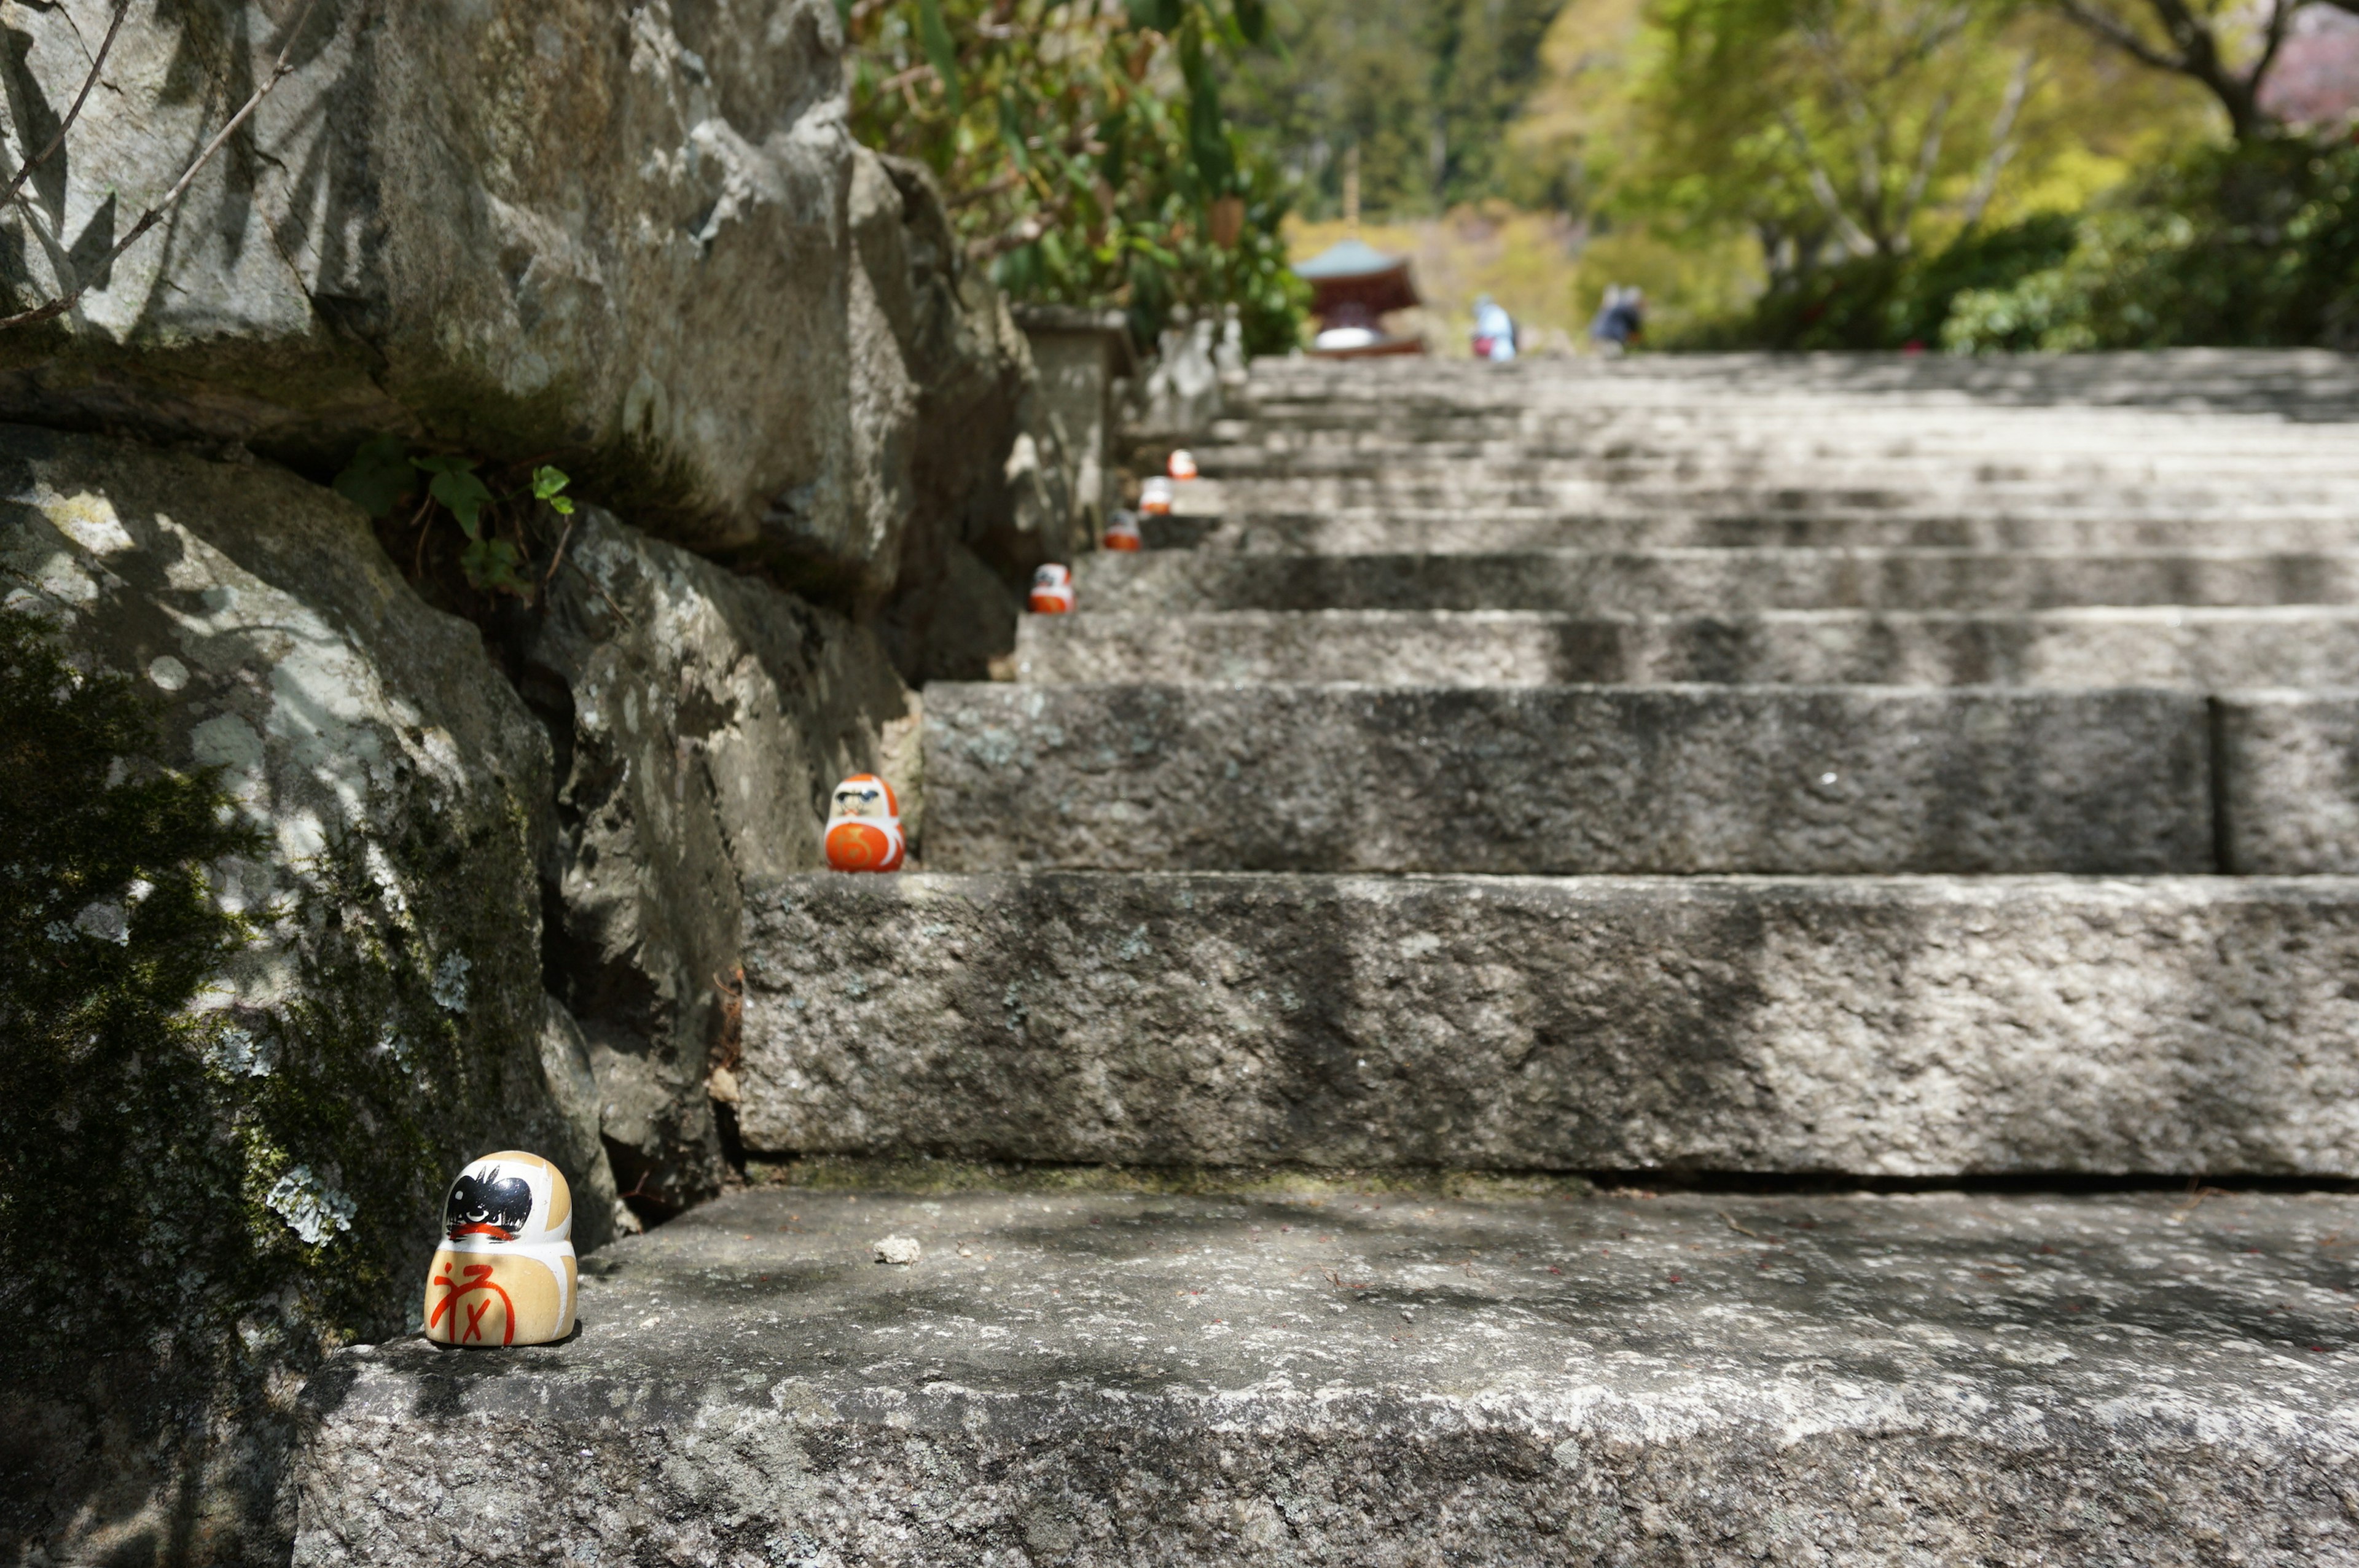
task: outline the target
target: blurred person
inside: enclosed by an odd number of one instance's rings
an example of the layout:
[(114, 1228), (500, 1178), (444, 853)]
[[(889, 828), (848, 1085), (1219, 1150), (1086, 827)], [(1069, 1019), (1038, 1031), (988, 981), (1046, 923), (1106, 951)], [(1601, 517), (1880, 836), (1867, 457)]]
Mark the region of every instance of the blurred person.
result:
[(1590, 327), (1590, 337), (1601, 352), (1616, 355), (1634, 346), (1642, 339), (1644, 327), (1644, 300), (1642, 292), (1637, 287), (1609, 286), (1599, 311)]
[(1516, 328), (1512, 317), (1485, 293), (1479, 296), (1474, 303), (1474, 319), (1472, 342), (1474, 357), (1494, 362), (1509, 362), (1516, 357)]

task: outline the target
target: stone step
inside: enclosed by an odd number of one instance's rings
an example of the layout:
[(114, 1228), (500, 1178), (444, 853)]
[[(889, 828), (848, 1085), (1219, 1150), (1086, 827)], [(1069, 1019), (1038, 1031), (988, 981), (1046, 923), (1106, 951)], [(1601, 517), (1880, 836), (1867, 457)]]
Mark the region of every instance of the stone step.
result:
[(1927, 510), (1766, 507), (1738, 510), (1615, 507), (1570, 511), (1552, 508), (1354, 508), (1316, 512), (1238, 511), (1178, 537), (1149, 532), (1150, 545), (1245, 553), (1311, 554), (1479, 553), (1570, 548), (1616, 550), (1712, 547), (1917, 548), (2092, 553), (2190, 550), (2347, 551), (2359, 546), (2359, 505), (2203, 513), (2121, 512), (2091, 508)]
[(1579, 614), (1725, 615), (1779, 609), (2024, 610), (2111, 605), (2245, 606), (2359, 603), (2359, 553), (2217, 550), (2071, 552), (1705, 547), (1680, 549), (1364, 555), (1326, 557), (1156, 551), (1088, 556), (1076, 565), (1080, 609), (1148, 614), (1242, 610), (1519, 610)]
[[(925, 864), (946, 872), (1027, 869), (1592, 873), (2197, 872), (2215, 866), (2211, 722), (2204, 699), (2185, 692), (1717, 687), (1467, 687), (934, 685), (927, 689)], [(2307, 810), (2302, 775), (2260, 795), (2298, 818), (2277, 838), (2338, 838), (2339, 800)]]
[(1662, 484), (1791, 482), (1973, 484), (1975, 488), (2029, 484), (2080, 485), (2257, 484), (2265, 492), (2299, 484), (2352, 484), (2359, 472), (2346, 444), (2255, 449), (2238, 443), (2212, 448), (2198, 442), (2127, 449), (2111, 441), (2093, 450), (2001, 454), (1977, 443), (1945, 450), (1865, 447), (1847, 435), (1844, 441), (1747, 445), (1700, 455), (1682, 443), (1647, 444), (1589, 438), (1458, 438), (1279, 449), (1218, 448), (1192, 452), (1203, 476), (1235, 483), (1329, 478), (1591, 479)]
[(839, 876), (790, 877), (752, 899), (742, 1032), (740, 1135), (755, 1152), (937, 1155), (1055, 1162), (1953, 1175), (1962, 1173), (2257, 1173), (2359, 1176), (2359, 879), (1565, 879), (1087, 874)]
[(1016, 652), (1017, 679), (1034, 685), (1082, 684), (1143, 677), (1176, 684), (1354, 682), (1397, 686), (1534, 687), (1593, 684), (2006, 686), (2043, 687), (2169, 687), (2214, 691), (2241, 687), (2359, 687), (2359, 609), (2296, 606), (2256, 609), (2105, 608), (1991, 614), (1860, 611), (1776, 611), (1726, 617), (1564, 616), (1526, 611), (1241, 611), (1157, 616), (1092, 611), (1023, 619)]
[(1801, 511), (1946, 513), (1976, 508), (2125, 515), (2142, 513), (2230, 518), (2290, 509), (2310, 514), (2349, 507), (2359, 486), (2344, 481), (2263, 486), (2223, 483), (2107, 485), (2094, 507), (2087, 482), (1940, 484), (1878, 475), (1804, 482), (1773, 477), (1755, 483), (1656, 483), (1635, 478), (1473, 473), (1456, 470), (1277, 480), (1220, 480), (1231, 511), (1306, 511), (1482, 508), (1695, 512)]
[[(492, 1355), (441, 1351), (415, 1339), (340, 1351), (313, 1381), (293, 1487), (299, 1568), (446, 1562), (1158, 1565), (1479, 1563), (1493, 1568), (1598, 1563), (2327, 1563), (2359, 1558), (2359, 1524), (2345, 1503), (2359, 1454), (2347, 1257), (2359, 1202), (2344, 1195), (2091, 1195), (1639, 1193), (1516, 1199), (1292, 1184), (1236, 1195), (1093, 1191), (856, 1193), (774, 1187), (735, 1193), (585, 1264), (579, 1336), (561, 1346)], [(897, 1234), (922, 1248), (907, 1268), (870, 1262), (874, 1242)]]
[(1511, 409), (1545, 403), (1580, 404), (1625, 411), (1647, 407), (1680, 409), (1742, 403), (1770, 411), (1788, 411), (1797, 400), (1820, 398), (1888, 411), (1915, 405), (1929, 422), (1994, 406), (2051, 409), (2065, 416), (2097, 407), (2204, 415), (2275, 415), (2305, 421), (2352, 417), (2359, 409), (2359, 361), (2324, 351), (2287, 356), (2277, 351), (2179, 351), (2162, 353), (2077, 354), (2041, 359), (1826, 354), (1797, 358), (1761, 354), (1687, 354), (1608, 362), (1584, 359), (1522, 362), (1509, 369), (1434, 356), (1388, 364), (1257, 362), (1248, 391), (1255, 412), (1266, 420), (1289, 407), (1332, 415), (1354, 405), (1374, 408), (1424, 406)]

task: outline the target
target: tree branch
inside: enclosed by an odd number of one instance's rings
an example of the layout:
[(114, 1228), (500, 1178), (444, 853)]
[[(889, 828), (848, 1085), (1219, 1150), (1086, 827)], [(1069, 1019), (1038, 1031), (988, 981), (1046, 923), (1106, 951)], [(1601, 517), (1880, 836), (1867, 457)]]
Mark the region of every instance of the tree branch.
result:
[(1877, 247), (1843, 207), (1831, 176), (1817, 156), (1807, 134), (1790, 110), (1781, 109), (1780, 116), (1789, 135), (1793, 138), (1806, 164), (1808, 181), (1811, 191), (1849, 249), (1856, 255), (1872, 254)]
[(2264, 31), (2264, 43), (2260, 53), (2245, 79), (2248, 90), (2256, 99), (2263, 81), (2281, 49), (2290, 22), (2295, 13), (2306, 0), (2273, 0), (2270, 14)]
[(130, 8), (130, 0), (118, 0), (117, 7), (92, 61), (84, 82), (50, 143), (36, 155), (27, 159), (0, 195), (0, 207), (13, 200), (31, 174), (60, 150), (102, 74), (105, 59)]
[(1904, 252), (1909, 247), (1908, 226), (1924, 196), (1938, 162), (1943, 141), (1947, 116), (1954, 103), (1954, 92), (1945, 92), (1936, 103), (1929, 116), (1916, 167), (1891, 222), (1893, 248)]
[(1995, 191), (1996, 182), (2016, 149), (2012, 128), (2030, 89), (2030, 80), (2036, 59), (2035, 51), (2027, 48), (2020, 58), (1992, 127), (1992, 147), (1962, 209), (1963, 229), (1972, 230), (1978, 222)]
[(2116, 19), (2077, 0), (2058, 0), (2058, 8), (2066, 18), (2153, 69), (2188, 74), (2190, 63), (2184, 58), (2167, 55), (2156, 49)]
[[(294, 47), (317, 2), (305, 0), (269, 74), (239, 110), (205, 146), (163, 197), (146, 211), (121, 241), (87, 270), (90, 276), (100, 276), (180, 200), (199, 174), (291, 70)], [(42, 306), (0, 319), (0, 330), (52, 319), (71, 310), (89, 287), (78, 272), (71, 292)]]

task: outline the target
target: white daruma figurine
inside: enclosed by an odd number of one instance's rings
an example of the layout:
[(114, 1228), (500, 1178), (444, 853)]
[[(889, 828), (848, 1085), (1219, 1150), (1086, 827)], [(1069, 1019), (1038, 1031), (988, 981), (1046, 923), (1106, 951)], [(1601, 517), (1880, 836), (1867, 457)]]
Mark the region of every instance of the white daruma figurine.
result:
[(569, 1184), (556, 1166), (536, 1154), (510, 1150), (483, 1157), (467, 1165), (447, 1195), (443, 1238), (429, 1266), (425, 1304), (425, 1335), (430, 1341), (462, 1346), (495, 1346), (543, 1344), (565, 1338), (574, 1328), (578, 1268), (570, 1238), (572, 1214)]
[(1110, 551), (1136, 552), (1143, 550), (1144, 544), (1137, 515), (1126, 510), (1116, 510), (1111, 514), (1104, 531), (1103, 547)]
[(1160, 478), (1149, 478), (1142, 483), (1140, 500), (1140, 510), (1145, 515), (1169, 516), (1172, 510), (1174, 494), (1170, 481)]
[(897, 800), (888, 783), (875, 774), (862, 773), (846, 778), (832, 793), (824, 849), (831, 868), (846, 872), (889, 872), (900, 870), (905, 857), (905, 840), (897, 812)]
[(1050, 614), (1068, 612), (1075, 609), (1076, 598), (1070, 569), (1067, 566), (1052, 563), (1041, 566), (1036, 570), (1028, 599), (1028, 608), (1033, 613)]
[(1169, 457), (1167, 468), (1170, 480), (1181, 481), (1191, 481), (1197, 478), (1199, 473), (1198, 465), (1190, 453), (1185, 449), (1175, 449)]

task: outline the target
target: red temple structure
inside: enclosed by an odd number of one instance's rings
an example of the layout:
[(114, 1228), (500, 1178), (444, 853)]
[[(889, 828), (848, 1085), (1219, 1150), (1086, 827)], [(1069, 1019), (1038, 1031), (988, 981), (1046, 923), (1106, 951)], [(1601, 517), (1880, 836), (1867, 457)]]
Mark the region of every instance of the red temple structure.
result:
[(1293, 269), (1313, 287), (1312, 310), (1321, 324), (1310, 351), (1319, 357), (1349, 358), (1421, 353), (1425, 348), (1420, 338), (1388, 336), (1380, 320), (1386, 312), (1413, 308), (1421, 302), (1410, 277), (1408, 259), (1384, 254), (1352, 236)]

